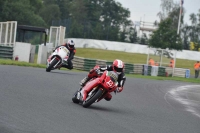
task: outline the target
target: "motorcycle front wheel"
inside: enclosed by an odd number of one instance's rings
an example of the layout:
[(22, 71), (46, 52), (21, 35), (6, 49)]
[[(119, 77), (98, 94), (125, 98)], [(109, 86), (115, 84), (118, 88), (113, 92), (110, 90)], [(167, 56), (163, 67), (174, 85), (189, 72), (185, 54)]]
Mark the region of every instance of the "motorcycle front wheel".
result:
[(46, 68), (46, 72), (50, 72), (54, 66), (58, 63), (58, 60), (55, 58), (54, 58), (50, 65)]
[(89, 106), (95, 102), (98, 98), (100, 98), (103, 92), (103, 90), (99, 89), (96, 90), (98, 91), (94, 91), (90, 96), (89, 95), (85, 101), (84, 101), (82, 106), (85, 108), (89, 107)]

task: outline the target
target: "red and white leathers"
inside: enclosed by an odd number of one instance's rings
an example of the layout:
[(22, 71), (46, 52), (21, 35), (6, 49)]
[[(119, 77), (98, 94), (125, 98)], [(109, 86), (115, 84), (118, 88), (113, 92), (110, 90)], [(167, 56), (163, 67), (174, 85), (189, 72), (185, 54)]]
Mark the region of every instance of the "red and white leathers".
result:
[[(83, 79), (85, 81), (82, 81), (82, 83), (85, 82), (84, 84), (84, 85), (81, 86), (84, 86), (86, 84), (87, 87), (89, 88), (93, 88), (93, 86), (88, 86), (90, 85), (94, 85), (94, 88), (96, 84), (93, 84), (93, 82), (98, 82), (96, 81), (100, 78), (97, 78), (89, 83), (90, 84), (87, 84), (86, 83), (91, 79), (95, 77), (99, 77), (101, 74), (102, 73), (106, 70), (109, 71), (113, 71), (113, 67), (112, 65), (102, 66), (97, 66), (99, 65), (95, 66), (92, 70), (91, 69), (87, 77)], [(116, 92), (120, 92), (124, 89), (123, 88), (126, 78), (124, 72), (121, 72), (118, 76), (118, 89), (117, 87)], [(104, 97), (105, 100), (109, 101), (113, 98), (112, 97), (111, 93), (107, 93)], [(89, 92), (91, 90), (87, 90), (84, 92), (82, 92), (85, 97), (85, 94)]]

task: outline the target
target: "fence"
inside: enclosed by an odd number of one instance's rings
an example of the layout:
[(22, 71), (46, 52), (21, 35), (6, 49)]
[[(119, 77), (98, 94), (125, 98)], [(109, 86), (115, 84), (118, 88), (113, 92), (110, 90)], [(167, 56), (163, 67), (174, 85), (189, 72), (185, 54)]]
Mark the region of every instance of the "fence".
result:
[[(125, 63), (125, 67), (124, 72), (127, 74), (137, 74), (153, 76), (161, 76), (165, 77), (168, 76), (172, 76), (173, 69), (169, 67), (150, 66), (149, 66), (145, 64), (133, 64)], [(84, 58), (75, 56), (73, 60), (74, 68), (80, 70), (88, 71), (94, 67), (96, 65), (111, 65), (112, 63), (112, 62), (104, 60), (99, 60)], [(174, 77), (182, 77), (189, 78), (190, 76), (190, 74), (189, 69), (178, 68), (174, 68)]]
[(1, 46), (0, 47), (0, 58), (9, 59), (13, 59), (13, 47)]
[(60, 27), (51, 26), (50, 28), (49, 43), (53, 43), (53, 46), (51, 47), (55, 47), (60, 45), (64, 43), (65, 34), (66, 28), (67, 27), (59, 26)]
[(13, 59), (13, 48), (15, 44), (16, 40), (16, 34), (17, 26), (17, 22), (15, 21), (10, 21), (6, 22), (0, 22), (0, 58), (11, 59)]
[(4, 46), (14, 47), (14, 46), (16, 39), (16, 38), (17, 22), (15, 21), (10, 21), (6, 22), (0, 22), (0, 44)]

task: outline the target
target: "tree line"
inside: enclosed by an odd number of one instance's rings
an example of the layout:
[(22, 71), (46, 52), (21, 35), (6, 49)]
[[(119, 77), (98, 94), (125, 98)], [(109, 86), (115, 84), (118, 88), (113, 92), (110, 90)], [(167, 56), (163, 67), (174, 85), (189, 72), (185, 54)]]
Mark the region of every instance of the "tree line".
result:
[[(190, 20), (191, 24), (190, 25), (185, 22), (184, 21), (184, 15), (186, 11), (184, 8), (180, 6), (180, 3), (177, 3), (172, 0), (161, 0), (161, 5), (162, 11), (161, 11), (156, 15), (158, 15), (160, 19), (160, 23), (158, 25), (159, 28), (155, 31), (153, 33), (151, 37), (148, 41), (150, 46), (158, 48), (167, 48), (179, 50), (186, 49), (184, 50), (189, 50), (200, 51), (200, 8), (197, 14), (194, 13), (190, 14)], [(177, 30), (180, 11), (181, 13), (181, 17), (180, 32), (181, 33), (177, 34)]]
[(162, 10), (157, 14), (160, 18), (160, 23), (154, 22), (159, 28), (148, 38), (146, 34), (143, 34), (142, 37), (138, 37), (137, 29), (132, 20), (130, 20), (130, 10), (122, 6), (122, 4), (114, 0), (16, 0), (0, 0), (0, 21), (18, 21), (18, 24), (25, 25), (29, 25), (49, 28), (50, 26), (55, 25), (62, 25), (66, 27), (66, 35), (67, 37), (95, 39), (104, 40), (126, 42), (135, 43), (139, 43), (144, 45), (148, 45), (152, 47), (167, 48), (175, 49), (179, 50), (184, 49), (188, 49), (199, 50), (200, 38), (199, 32), (200, 28), (200, 11), (196, 14), (190, 14), (191, 25), (186, 24), (183, 20), (184, 16), (184, 8), (183, 10), (180, 34), (177, 36), (176, 31), (178, 24), (178, 19), (179, 15), (180, 7), (178, 3), (174, 3), (173, 0), (161, 0), (161, 4)]

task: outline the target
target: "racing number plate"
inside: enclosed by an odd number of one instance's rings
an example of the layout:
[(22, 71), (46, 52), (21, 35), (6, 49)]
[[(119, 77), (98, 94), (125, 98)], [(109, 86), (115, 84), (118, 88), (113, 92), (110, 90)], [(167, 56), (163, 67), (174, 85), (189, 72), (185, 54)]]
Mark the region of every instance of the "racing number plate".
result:
[(62, 48), (66, 53), (70, 52), (66, 49), (68, 48), (62, 47)]
[(106, 82), (107, 86), (111, 88), (112, 88), (113, 84), (114, 83), (110, 80), (111, 81)]

